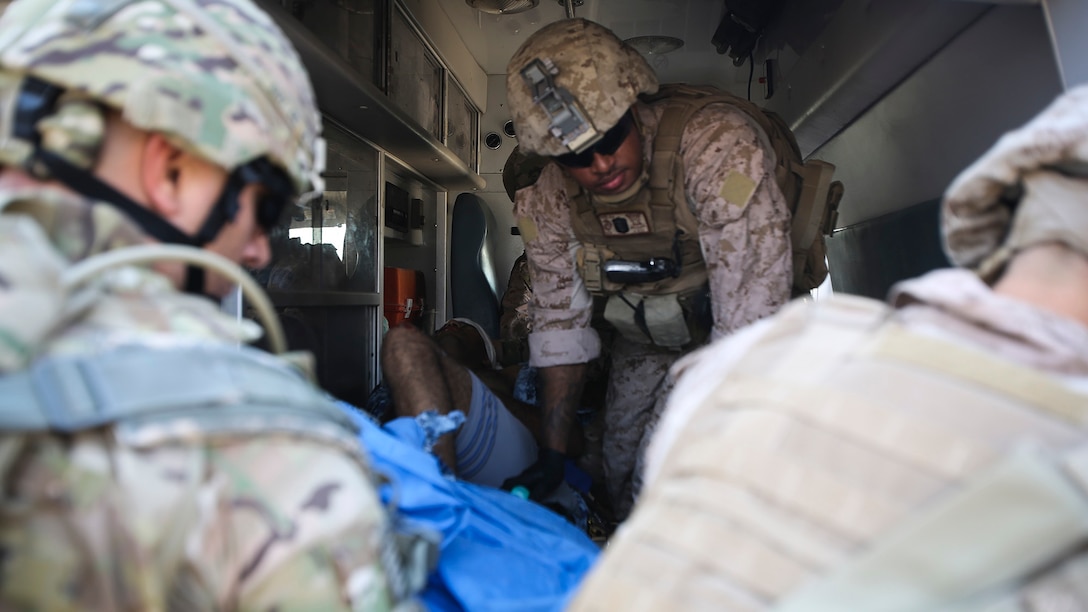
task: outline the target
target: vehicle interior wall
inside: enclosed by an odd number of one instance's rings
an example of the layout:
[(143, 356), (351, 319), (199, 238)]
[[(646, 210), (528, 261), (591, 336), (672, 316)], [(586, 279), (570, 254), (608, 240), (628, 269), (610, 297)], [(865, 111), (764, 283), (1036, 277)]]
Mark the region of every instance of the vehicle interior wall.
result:
[(483, 147), (480, 153), (480, 173), (486, 182), (486, 187), (476, 193), (491, 211), (495, 226), (489, 230), (489, 236), (497, 290), (500, 298), (505, 291), (513, 263), (524, 250), (524, 245), (519, 235), (511, 233), (516, 226), (513, 205), (505, 191), (502, 180), (502, 169), (508, 157), (517, 144), (516, 138), (508, 136), (503, 132), (503, 125), (511, 118), (506, 104), (505, 75), (497, 74), (488, 76), (488, 110), (481, 118), (481, 137), (493, 132), (500, 137), (498, 149)]
[(944, 252), (938, 228), (940, 199), (933, 199), (872, 219), (854, 224), (836, 231), (826, 242), (829, 269), (835, 272), (830, 276), (834, 291), (883, 299), (896, 282), (921, 275), (935, 269), (951, 266)]
[(942, 0), (786, 0), (778, 17), (774, 19), (761, 39), (755, 53), (757, 72), (762, 77), (766, 62), (773, 62), (773, 95), (754, 99), (786, 120), (794, 131), (803, 155), (808, 156), (860, 116), (989, 10), (988, 3)]
[[(378, 360), (385, 297), (411, 296), (416, 308), (421, 290), (425, 309), (414, 321), (429, 332), (446, 317), (447, 237), (446, 192), (484, 186), (477, 173), (478, 105), (483, 104), (483, 71), (447, 37), (441, 50), (420, 27), (418, 16), (404, 12), (402, 0), (317, 0), (302, 3), (285, 0), (258, 0), (287, 33), (309, 71), (326, 124), (329, 147), (328, 191), (308, 216), (289, 229), (314, 234), (309, 240), (321, 244), (321, 272), (337, 272), (334, 281), (347, 274), (353, 283), (328, 282), (318, 286), (293, 286), (272, 295), (277, 308), (307, 315), (294, 336), (296, 346), (314, 351), (323, 387), (355, 404), (365, 400), (379, 376)], [(341, 166), (365, 151), (365, 171)], [(397, 282), (396, 292), (388, 292), (384, 284), (390, 270)], [(407, 291), (399, 279), (420, 279)], [(365, 259), (369, 267), (354, 267), (348, 263)], [(373, 239), (359, 243), (359, 228)], [(449, 58), (455, 58), (463, 70), (456, 71)], [(385, 267), (410, 270), (405, 276)], [(305, 268), (300, 264), (284, 267), (286, 271)], [(457, 81), (462, 74), (469, 75), (467, 84)], [(472, 84), (473, 67), (481, 78)], [(445, 15), (432, 7), (430, 17)], [(365, 276), (367, 287), (355, 287)]]
[[(938, 199), (955, 175), (973, 161), (1004, 132), (1020, 125), (1039, 111), (1061, 91), (1061, 83), (1042, 11), (1038, 6), (1004, 6), (992, 8), (931, 59), (812, 156), (837, 164), (836, 177), (846, 184), (846, 194), (840, 207), (838, 228), (865, 226), (868, 235), (938, 234), (937, 214), (893, 214)], [(853, 241), (832, 247), (831, 275), (835, 289), (882, 297), (891, 282), (927, 270), (887, 265), (880, 270), (859, 270), (882, 261), (941, 262), (942, 254), (920, 250), (939, 248), (939, 242), (926, 235), (915, 240)], [(848, 283), (847, 279), (868, 279), (860, 284)]]

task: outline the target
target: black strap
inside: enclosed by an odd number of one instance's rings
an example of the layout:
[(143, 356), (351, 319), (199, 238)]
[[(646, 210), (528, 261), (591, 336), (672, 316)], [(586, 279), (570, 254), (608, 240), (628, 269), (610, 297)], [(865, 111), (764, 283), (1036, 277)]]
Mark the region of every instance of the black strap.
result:
[[(239, 208), (239, 197), (247, 182), (247, 175), (241, 172), (233, 172), (204, 224), (195, 236), (189, 236), (161, 217), (133, 200), (86, 169), (80, 168), (55, 152), (41, 148), (41, 136), (37, 129), (38, 123), (55, 110), (56, 104), (64, 90), (58, 86), (28, 75), (24, 80), (16, 105), (13, 130), (16, 137), (32, 144), (34, 151), (26, 166), (27, 171), (40, 178), (58, 180), (71, 189), (90, 199), (113, 205), (134, 221), (147, 233), (161, 242), (201, 247), (212, 241), (227, 223), (234, 219)], [(190, 265), (186, 267), (185, 292), (203, 295), (205, 288), (205, 273), (203, 269)]]
[(77, 167), (56, 153), (38, 148), (34, 157), (48, 169), (50, 175), (75, 191), (93, 200), (105, 202), (118, 208), (143, 228), (147, 233), (163, 242), (194, 246), (203, 246), (197, 240), (181, 231), (161, 217), (137, 203), (127, 196), (88, 172)]
[[(149, 234), (162, 242), (194, 246), (202, 246), (211, 240), (201, 241), (201, 236), (193, 237), (187, 235), (165, 220), (90, 173), (79, 168), (54, 152), (37, 148), (34, 159), (45, 167), (51, 176), (81, 194), (91, 199), (104, 202), (118, 208)], [(205, 269), (188, 264), (184, 284), (184, 291), (191, 294), (203, 295), (205, 291)], [(211, 218), (219, 208), (218, 204), (205, 224), (206, 229), (210, 223)]]

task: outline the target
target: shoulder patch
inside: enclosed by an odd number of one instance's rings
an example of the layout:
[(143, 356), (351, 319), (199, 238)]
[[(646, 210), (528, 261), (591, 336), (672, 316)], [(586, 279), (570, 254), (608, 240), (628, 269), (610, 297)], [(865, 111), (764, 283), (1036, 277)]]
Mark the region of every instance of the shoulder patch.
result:
[(746, 206), (756, 189), (756, 182), (749, 177), (736, 171), (731, 171), (724, 181), (719, 193), (720, 197), (730, 203), (738, 206), (742, 208)]
[(539, 234), (537, 226), (533, 220), (528, 217), (522, 216), (517, 219), (518, 227), (524, 242), (532, 242), (537, 238)]

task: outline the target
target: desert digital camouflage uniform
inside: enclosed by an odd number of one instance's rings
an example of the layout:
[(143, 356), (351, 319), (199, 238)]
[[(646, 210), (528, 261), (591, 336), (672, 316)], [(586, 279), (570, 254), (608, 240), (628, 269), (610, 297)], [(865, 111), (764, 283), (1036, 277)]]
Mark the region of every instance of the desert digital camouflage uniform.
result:
[[(680, 152), (686, 170), (685, 195), (699, 226), (699, 243), (708, 271), (714, 326), (710, 337), (719, 337), (774, 312), (790, 298), (791, 270), (788, 209), (773, 175), (774, 159), (765, 137), (746, 115), (723, 104), (712, 104), (693, 114), (684, 130)], [(581, 244), (573, 232), (565, 175), (558, 163), (546, 166), (535, 185), (519, 190), (515, 210), (525, 243), (534, 291), (530, 307), (533, 329), (530, 339), (531, 364), (538, 367), (588, 362), (599, 354), (600, 342), (590, 323), (594, 304), (576, 268), (575, 253)], [(607, 484), (613, 500), (623, 514), (637, 494), (640, 457), (667, 392), (664, 374), (682, 353), (634, 343), (618, 334), (613, 349), (605, 418), (604, 453)], [(644, 150), (644, 163), (649, 167), (654, 136), (665, 105), (663, 101), (650, 105), (640, 102), (635, 104)], [(738, 174), (749, 179), (754, 188), (743, 201), (730, 201), (725, 179)]]
[[(509, 365), (528, 361), (528, 336), (531, 331), (531, 323), (528, 310), (528, 305), (532, 295), (532, 284), (524, 251), (515, 261), (511, 269), (506, 290), (501, 300), (500, 337), (503, 343), (503, 363)], [(551, 161), (547, 158), (521, 152), (520, 147), (515, 147), (505, 163), (503, 170), (503, 184), (511, 203), (515, 202), (517, 191), (532, 185), (537, 181), (543, 168)]]
[[(327, 397), (280, 359), (239, 345), (257, 338), (257, 326), (222, 315), (213, 301), (177, 292), (168, 279), (143, 266), (129, 265), (90, 275), (87, 267), (152, 239), (113, 203), (94, 201), (44, 185), (0, 192), (0, 551), (0, 610), (165, 610), (264, 609), (305, 610), (390, 609), (412, 603), (367, 462), (348, 426)], [(246, 0), (213, 1), (19, 0), (0, 17), (0, 97), (8, 110), (0, 121), (0, 163), (40, 175), (40, 149), (49, 149), (78, 170), (92, 166), (104, 129), (102, 106), (114, 109), (134, 126), (163, 134), (182, 147), (229, 170), (263, 156), (290, 176), (297, 192), (320, 189), (321, 154), (320, 119), (305, 72), (289, 42), (265, 14)], [(19, 136), (12, 101), (31, 85), (30, 76), (67, 91), (34, 127), (42, 143)], [(157, 409), (140, 412), (145, 399)]]
[[(1088, 136), (1088, 87), (1068, 92), (1029, 125), (1007, 135), (951, 185), (942, 204), (945, 246), (952, 260), (976, 270), (942, 270), (896, 285), (887, 304), (845, 295), (811, 305), (800, 303), (683, 359), (673, 371), (680, 378), (647, 455), (646, 485), (634, 512), (580, 591), (571, 610), (684, 608), (698, 610), (1026, 610), (1044, 612), (1088, 609), (1087, 503), (1088, 330), (1082, 322), (995, 292), (980, 279), (1022, 248), (1059, 241), (1088, 258), (1088, 180), (1062, 172), (1083, 167)], [(1008, 198), (1020, 198), (1012, 216)]]

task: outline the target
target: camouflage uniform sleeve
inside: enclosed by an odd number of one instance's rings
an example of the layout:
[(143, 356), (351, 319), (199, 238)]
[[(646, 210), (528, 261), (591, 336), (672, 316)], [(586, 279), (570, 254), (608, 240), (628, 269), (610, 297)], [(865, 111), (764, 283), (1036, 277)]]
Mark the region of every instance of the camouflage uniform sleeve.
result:
[(190, 593), (176, 592), (182, 601), (199, 602), (206, 587), (218, 609), (263, 610), (388, 610), (395, 607), (387, 570), (389, 526), (385, 512), (361, 459), (319, 442), (278, 437), (264, 437), (209, 448), (207, 474), (197, 492), (197, 517), (185, 541), (185, 563), (191, 568)]
[(592, 314), (592, 299), (576, 269), (576, 256), (578, 245), (570, 221), (569, 203), (561, 170), (554, 164), (550, 164), (542, 172), (536, 184), (516, 193), (515, 212), (525, 246), (533, 292), (529, 307), (532, 331), (529, 336), (530, 364), (537, 367), (586, 363), (600, 353), (600, 342), (596, 332), (589, 327)]
[[(328, 442), (277, 435), (221, 435), (205, 443), (158, 442), (130, 444), (126, 434), (103, 430), (68, 436), (0, 435), (0, 475), (3, 479), (5, 519), (0, 526), (1, 569), (0, 610), (390, 610), (394, 604), (390, 576), (401, 568), (390, 547), (387, 521), (363, 462)], [(162, 424), (153, 424), (136, 432), (158, 438)]]
[(528, 317), (528, 304), (532, 297), (532, 287), (528, 270), (527, 256), (523, 253), (514, 263), (501, 304), (502, 312), (500, 323), (500, 337), (505, 341), (521, 340), (526, 338), (531, 330), (531, 323)]
[(699, 223), (701, 249), (708, 268), (715, 325), (713, 337), (719, 337), (775, 312), (789, 299), (792, 271), (788, 207), (773, 174), (775, 161), (773, 152), (763, 133), (744, 115), (724, 105), (711, 105), (697, 112), (688, 122), (682, 138), (681, 153), (686, 169), (685, 190)]

